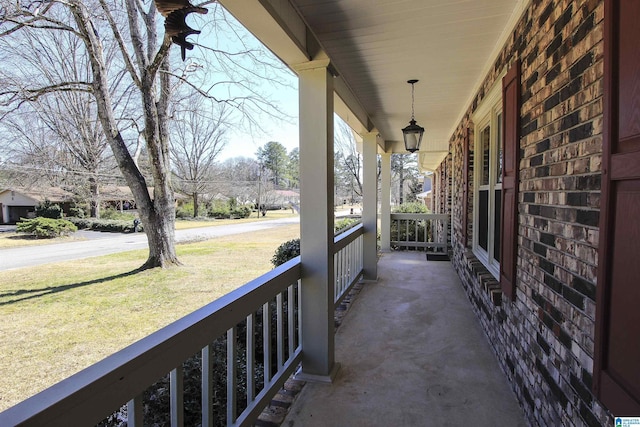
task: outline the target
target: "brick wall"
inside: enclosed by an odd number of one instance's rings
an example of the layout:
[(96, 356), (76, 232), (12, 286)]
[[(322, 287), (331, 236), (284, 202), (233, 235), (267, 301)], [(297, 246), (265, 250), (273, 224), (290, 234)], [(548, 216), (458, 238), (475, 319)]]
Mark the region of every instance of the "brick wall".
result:
[[(451, 199), (452, 227), (452, 261), (461, 278), (480, 322), (532, 425), (596, 426), (613, 424), (611, 416), (591, 393), (593, 369), (600, 181), (601, 177), (603, 62), (603, 0), (533, 0), (503, 48), (450, 142), (450, 156), (439, 168), (438, 200)], [(475, 257), (470, 249), (473, 226), (473, 170), (463, 171), (463, 143), (469, 142), (471, 170), (473, 166), (473, 131), (472, 114), (498, 78), (518, 57), (522, 64), (521, 153), (519, 194), (517, 283), (516, 300), (512, 302), (496, 296), (496, 281)], [(468, 245), (462, 241), (462, 188), (466, 172), (469, 181), (468, 202), (469, 234)]]

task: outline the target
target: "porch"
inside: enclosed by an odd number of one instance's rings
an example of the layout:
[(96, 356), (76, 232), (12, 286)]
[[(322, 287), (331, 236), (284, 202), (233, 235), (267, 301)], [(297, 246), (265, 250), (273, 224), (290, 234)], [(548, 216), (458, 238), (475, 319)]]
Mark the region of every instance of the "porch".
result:
[[(316, 309), (322, 305), (301, 279), (304, 266), (298, 257), (178, 321), (0, 414), (0, 425), (94, 425), (124, 404), (127, 409), (115, 418), (126, 419), (129, 426), (145, 426), (149, 416), (174, 425), (252, 425), (265, 406), (303, 362), (297, 378), (319, 380), (308, 382), (285, 423), (312, 425), (441, 425), (441, 420), (474, 419), (477, 425), (493, 425), (497, 421), (523, 426), (522, 414), (473, 314), (469, 303), (450, 262), (426, 261), (425, 252), (383, 252), (377, 264), (377, 280), (365, 284), (334, 338), (331, 332), (329, 346), (314, 350), (318, 324), (328, 324), (333, 332), (333, 307), (338, 307), (366, 270), (365, 229), (361, 224), (337, 236), (331, 246), (332, 271), (329, 290), (331, 313)], [(418, 234), (418, 224), (431, 224), (425, 228), (437, 230), (438, 215), (426, 215), (405, 226), (406, 234), (435, 242), (445, 240), (439, 233)], [(162, 412), (148, 413), (149, 393), (168, 387), (170, 398)], [(305, 361), (331, 358), (330, 376), (304, 371)], [(219, 377), (223, 376), (226, 393), (220, 390)], [(170, 371), (163, 385), (155, 383)]]
[(333, 384), (306, 382), (282, 426), (435, 426), (471, 424), (475, 426), (526, 425), (523, 415), (478, 323), (458, 277), (449, 262), (426, 261), (424, 252), (390, 252), (382, 254), (378, 266), (378, 281), (364, 286), (335, 335), (336, 360), (341, 366)]

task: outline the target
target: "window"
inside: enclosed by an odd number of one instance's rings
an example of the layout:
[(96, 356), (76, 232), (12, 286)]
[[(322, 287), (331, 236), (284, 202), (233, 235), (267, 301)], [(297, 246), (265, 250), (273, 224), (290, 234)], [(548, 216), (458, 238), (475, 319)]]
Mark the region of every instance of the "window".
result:
[(492, 89), (474, 114), (473, 121), (475, 126), (474, 161), (473, 169), (475, 173), (474, 199), (473, 236), (473, 251), (476, 256), (498, 280), (500, 275), (500, 249), (502, 186), (502, 102), (500, 78), (497, 85)]

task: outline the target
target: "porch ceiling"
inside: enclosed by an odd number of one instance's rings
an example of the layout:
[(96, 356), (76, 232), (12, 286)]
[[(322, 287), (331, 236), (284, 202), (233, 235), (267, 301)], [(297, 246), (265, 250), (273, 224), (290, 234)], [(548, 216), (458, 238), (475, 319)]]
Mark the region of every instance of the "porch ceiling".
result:
[[(377, 131), (385, 142), (381, 149), (388, 152), (403, 152), (401, 129), (407, 125), (411, 115), (411, 91), (407, 79), (420, 79), (415, 88), (415, 118), (425, 129), (421, 159), (424, 166), (435, 167), (448, 150), (448, 141), (480, 80), (494, 60), (497, 48), (501, 45), (527, 0), (262, 0), (258, 2), (246, 0), (221, 0), (222, 4), (234, 14), (239, 20), (292, 68), (305, 61), (328, 55), (339, 76), (336, 85), (336, 92), (340, 99), (336, 106), (338, 113), (349, 121), (356, 132)], [(283, 42), (288, 36), (290, 43)]]

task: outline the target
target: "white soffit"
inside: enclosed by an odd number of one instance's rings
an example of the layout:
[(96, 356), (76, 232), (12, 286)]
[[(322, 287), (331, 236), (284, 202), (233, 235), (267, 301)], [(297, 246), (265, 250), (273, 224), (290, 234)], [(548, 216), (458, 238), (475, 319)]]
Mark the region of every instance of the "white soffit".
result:
[[(402, 138), (401, 129), (407, 125), (411, 116), (411, 86), (405, 82), (410, 79), (420, 79), (415, 86), (415, 120), (425, 128), (424, 149), (439, 153), (433, 158), (440, 158), (442, 152), (448, 149), (448, 142), (477, 87), (530, 0), (250, 0), (220, 0), (238, 19), (291, 67), (324, 51), (339, 74), (336, 90), (343, 99), (339, 109), (348, 108), (361, 125), (357, 132), (377, 130), (389, 148), (397, 149)], [(275, 23), (283, 26), (282, 32), (272, 28)], [(286, 33), (293, 41), (282, 40)], [(339, 111), (342, 118), (348, 113)], [(266, 20), (265, 12), (272, 16)]]

